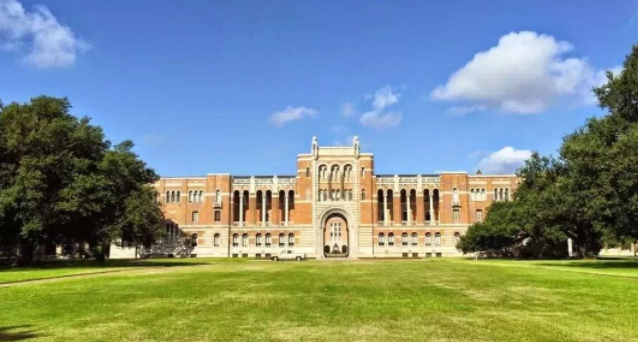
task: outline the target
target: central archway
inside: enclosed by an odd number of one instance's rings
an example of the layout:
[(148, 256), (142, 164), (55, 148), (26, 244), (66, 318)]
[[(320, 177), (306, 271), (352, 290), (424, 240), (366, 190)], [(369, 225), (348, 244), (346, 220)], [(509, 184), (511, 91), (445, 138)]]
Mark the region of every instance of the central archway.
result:
[(328, 258), (333, 257), (348, 257), (350, 252), (349, 243), (349, 229), (347, 220), (345, 216), (338, 212), (328, 214), (325, 219), (323, 225), (323, 255)]

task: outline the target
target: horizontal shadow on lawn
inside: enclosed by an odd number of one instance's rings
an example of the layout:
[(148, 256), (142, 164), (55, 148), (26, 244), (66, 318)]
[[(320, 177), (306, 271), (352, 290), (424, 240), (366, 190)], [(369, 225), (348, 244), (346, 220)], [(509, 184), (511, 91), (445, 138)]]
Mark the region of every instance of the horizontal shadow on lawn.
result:
[(20, 326), (14, 326), (0, 327), (0, 341), (20, 341), (35, 338), (40, 336), (32, 330), (27, 330), (32, 326), (28, 325), (24, 325)]
[(10, 263), (0, 262), (0, 271), (41, 270), (49, 270), (71, 268), (119, 268), (142, 267), (168, 267), (205, 265), (211, 263), (187, 261), (163, 261), (141, 260), (107, 260), (103, 265), (91, 260), (56, 260), (54, 261), (50, 261), (34, 262), (30, 264), (22, 266), (12, 267)]
[(573, 262), (564, 264), (560, 263), (541, 263), (538, 265), (553, 267), (567, 267), (589, 269), (634, 269), (638, 270), (638, 261), (600, 261), (590, 262), (585, 261), (581, 262)]

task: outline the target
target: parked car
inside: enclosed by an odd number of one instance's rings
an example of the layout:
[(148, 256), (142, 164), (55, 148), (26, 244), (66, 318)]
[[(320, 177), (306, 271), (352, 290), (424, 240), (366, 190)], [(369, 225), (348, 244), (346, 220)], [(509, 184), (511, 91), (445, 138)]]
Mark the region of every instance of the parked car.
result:
[(299, 261), (306, 260), (306, 255), (302, 253), (297, 253), (292, 250), (287, 249), (289, 250), (282, 250), (279, 255), (275, 255), (270, 258), (274, 261), (295, 260)]

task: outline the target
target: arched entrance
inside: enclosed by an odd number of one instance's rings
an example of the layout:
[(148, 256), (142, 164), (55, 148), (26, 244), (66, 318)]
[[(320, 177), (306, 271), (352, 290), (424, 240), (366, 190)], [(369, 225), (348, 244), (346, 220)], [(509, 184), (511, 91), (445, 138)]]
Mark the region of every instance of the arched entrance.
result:
[(346, 219), (341, 213), (331, 213), (326, 219), (323, 228), (323, 252), (325, 257), (347, 257), (349, 254), (349, 230)]

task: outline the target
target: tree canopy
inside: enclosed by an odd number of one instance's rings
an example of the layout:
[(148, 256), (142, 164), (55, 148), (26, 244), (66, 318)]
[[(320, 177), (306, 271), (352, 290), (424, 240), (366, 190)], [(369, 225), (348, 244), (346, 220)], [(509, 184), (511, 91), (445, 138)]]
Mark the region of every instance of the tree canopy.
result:
[(12, 103), (0, 108), (0, 245), (6, 254), (18, 250), (21, 260), (29, 261), (38, 246), (53, 243), (74, 243), (91, 247), (86, 253), (103, 260), (106, 248), (113, 242), (130, 245), (152, 241), (161, 233), (163, 217), (156, 200), (155, 190), (149, 185), (159, 177), (132, 151), (133, 145), (129, 140), (114, 146), (105, 138), (101, 128), (91, 125), (88, 117), (78, 118), (69, 113), (71, 106), (67, 99), (40, 96), (25, 104)]
[[(567, 238), (574, 240), (575, 255), (583, 257), (598, 254), (605, 240), (612, 237), (618, 241), (638, 240), (638, 44), (626, 58), (623, 70), (618, 76), (607, 72), (607, 83), (593, 90), (602, 108), (608, 111), (607, 116), (590, 118), (584, 125), (565, 137), (557, 159), (539, 156), (536, 152), (517, 173), (522, 181), (509, 210), (503, 210), (496, 204), (491, 207), (486, 222), (471, 226), (458, 245), (464, 252), (492, 251), (499, 249), (496, 254), (539, 257), (563, 257), (567, 250)], [(494, 241), (502, 241), (497, 245)]]

